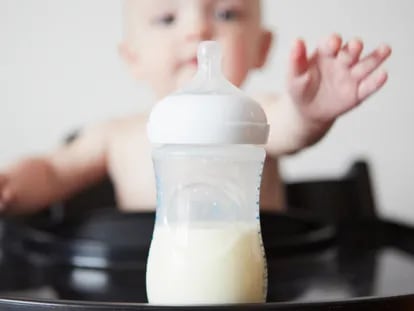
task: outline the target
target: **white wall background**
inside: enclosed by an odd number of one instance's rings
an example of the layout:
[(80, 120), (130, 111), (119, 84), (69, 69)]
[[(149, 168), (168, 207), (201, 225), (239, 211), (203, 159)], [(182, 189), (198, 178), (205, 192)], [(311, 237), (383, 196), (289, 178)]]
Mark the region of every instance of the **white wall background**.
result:
[[(59, 143), (67, 133), (85, 124), (143, 109), (150, 97), (147, 91), (132, 80), (118, 58), (116, 46), (121, 36), (121, 13), (119, 0), (0, 0), (0, 167), (24, 155), (45, 151)], [(358, 36), (364, 39), (369, 49), (384, 41), (392, 45), (394, 52), (386, 67), (390, 74), (390, 81), (383, 90), (356, 110), (342, 118), (324, 140), (315, 147), (282, 161), (285, 176), (291, 180), (317, 176), (330, 176), (343, 173), (352, 160), (363, 155), (371, 161), (378, 203), (381, 213), (386, 216), (414, 223), (414, 192), (411, 187), (414, 176), (413, 164), (414, 150), (411, 136), (414, 131), (414, 124), (410, 122), (414, 115), (413, 75), (414, 71), (414, 2), (410, 0), (266, 0), (265, 19), (272, 28), (277, 29), (277, 45), (273, 50), (273, 56), (266, 69), (253, 75), (247, 86), (248, 90), (279, 91), (283, 89), (285, 66), (290, 45), (295, 37), (302, 36), (313, 48), (320, 38), (335, 31), (341, 33), (347, 39)]]

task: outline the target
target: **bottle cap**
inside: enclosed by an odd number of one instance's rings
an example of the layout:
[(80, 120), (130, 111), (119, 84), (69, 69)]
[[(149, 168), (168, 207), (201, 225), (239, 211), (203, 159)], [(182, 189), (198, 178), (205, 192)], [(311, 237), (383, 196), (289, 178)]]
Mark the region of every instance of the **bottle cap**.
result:
[(198, 72), (186, 87), (164, 98), (153, 107), (147, 127), (149, 140), (154, 144), (266, 144), (269, 130), (265, 113), (259, 104), (245, 95), (242, 91), (228, 81), (224, 76), (221, 70), (221, 52), (219, 44), (214, 41), (205, 41), (200, 44), (198, 51)]

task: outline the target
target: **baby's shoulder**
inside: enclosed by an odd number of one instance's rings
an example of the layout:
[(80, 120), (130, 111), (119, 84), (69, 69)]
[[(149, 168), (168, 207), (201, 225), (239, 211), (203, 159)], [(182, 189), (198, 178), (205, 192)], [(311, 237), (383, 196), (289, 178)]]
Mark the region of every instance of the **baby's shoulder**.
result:
[(98, 139), (104, 142), (108, 143), (115, 140), (123, 140), (136, 134), (136, 133), (144, 131), (146, 126), (148, 115), (143, 113), (141, 114), (136, 114), (124, 117), (120, 117), (99, 122), (99, 123), (92, 124), (85, 127), (77, 134), (78, 138), (93, 139), (97, 140)]
[(106, 126), (109, 131), (113, 133), (121, 133), (126, 134), (131, 131), (133, 131), (138, 128), (146, 125), (149, 115), (145, 113), (139, 113), (132, 115), (118, 118), (108, 121)]
[(146, 134), (146, 126), (148, 119), (149, 114), (141, 113), (125, 117), (122, 117), (108, 121), (107, 123), (103, 125), (103, 129), (107, 138), (109, 143), (111, 144), (115, 143), (117, 145), (122, 142), (128, 142), (141, 140), (145, 138)]

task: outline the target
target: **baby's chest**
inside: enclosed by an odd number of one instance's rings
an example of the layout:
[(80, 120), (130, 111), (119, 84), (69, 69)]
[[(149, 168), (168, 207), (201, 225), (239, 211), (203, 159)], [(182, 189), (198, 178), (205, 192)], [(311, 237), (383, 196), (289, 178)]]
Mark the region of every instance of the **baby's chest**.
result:
[(111, 144), (108, 154), (108, 158), (109, 172), (115, 185), (118, 198), (126, 205), (151, 205), (155, 204), (155, 180), (153, 170), (151, 155), (151, 150), (147, 144), (140, 144), (138, 139), (131, 138), (129, 139), (124, 139)]

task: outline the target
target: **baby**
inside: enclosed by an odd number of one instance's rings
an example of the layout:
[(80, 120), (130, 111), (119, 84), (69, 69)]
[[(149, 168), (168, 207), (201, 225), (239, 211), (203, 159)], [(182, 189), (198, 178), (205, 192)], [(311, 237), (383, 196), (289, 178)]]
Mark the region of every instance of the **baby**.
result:
[[(118, 49), (135, 79), (149, 84), (158, 99), (184, 85), (194, 74), (197, 66), (196, 53), (199, 42), (206, 40), (217, 40), (223, 49), (223, 70), (227, 78), (240, 88), (251, 71), (264, 66), (272, 41), (272, 33), (263, 27), (261, 19), (261, 4), (259, 0), (194, 0), (190, 1), (170, 0), (126, 0), (124, 4), (125, 35)], [(383, 86), (388, 74), (377, 69), (392, 52), (385, 44), (362, 58), (363, 43), (357, 39), (343, 44), (339, 35), (331, 35), (309, 55), (303, 40), (297, 40), (292, 48), (289, 61), (288, 89), (285, 95), (264, 95), (255, 97), (266, 112), (270, 127), (269, 141), (266, 147), (267, 155), (264, 168), (260, 199), (261, 207), (265, 209), (277, 209), (283, 206), (283, 192), (278, 173), (277, 157), (296, 152), (315, 143), (324, 136), (338, 117), (357, 106)], [(156, 205), (155, 183), (150, 148), (146, 132), (147, 114), (137, 114), (126, 118), (114, 120), (85, 128), (73, 142), (46, 154), (21, 160), (0, 172), (0, 207), (3, 212), (16, 213), (33, 212), (53, 202), (64, 199), (109, 175), (113, 181), (119, 207), (124, 210), (141, 210)]]

